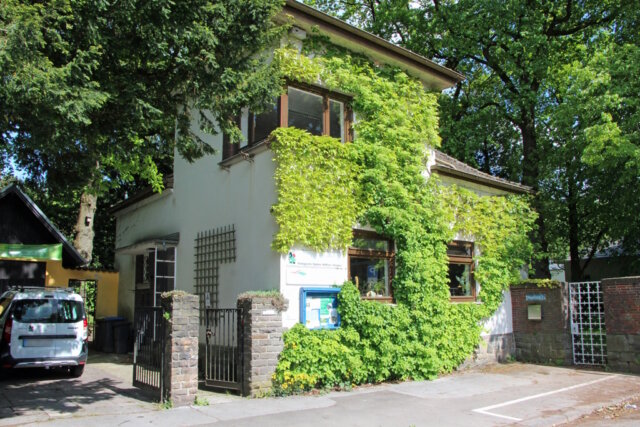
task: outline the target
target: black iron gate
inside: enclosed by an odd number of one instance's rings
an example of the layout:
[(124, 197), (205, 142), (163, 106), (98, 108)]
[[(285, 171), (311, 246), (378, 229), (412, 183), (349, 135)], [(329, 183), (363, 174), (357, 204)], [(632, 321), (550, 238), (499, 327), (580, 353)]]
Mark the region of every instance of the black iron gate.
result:
[(603, 296), (600, 282), (593, 281), (591, 282), (581, 282), (569, 283), (571, 326), (574, 364), (593, 365), (606, 365), (607, 361), (606, 334)]
[(205, 377), (205, 385), (210, 387), (236, 391), (243, 394), (243, 377), (244, 367), (243, 358), (244, 343), (242, 317), (242, 309), (205, 309), (206, 323)]
[(161, 307), (136, 307), (134, 315), (134, 325), (135, 337), (133, 361), (133, 385), (148, 391), (160, 401), (163, 401), (163, 365), (164, 351), (165, 325)]

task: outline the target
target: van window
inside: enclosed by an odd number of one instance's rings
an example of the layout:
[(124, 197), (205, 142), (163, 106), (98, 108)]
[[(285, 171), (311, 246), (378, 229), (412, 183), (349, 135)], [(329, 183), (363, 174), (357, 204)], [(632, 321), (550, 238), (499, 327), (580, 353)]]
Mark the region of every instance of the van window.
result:
[(58, 300), (58, 307), (59, 323), (74, 323), (82, 320), (84, 316), (83, 315), (83, 310), (82, 303), (78, 301), (66, 300)]
[(29, 323), (55, 323), (57, 318), (54, 306), (54, 300), (48, 299), (27, 299), (15, 301), (13, 311), (14, 320), (18, 322)]

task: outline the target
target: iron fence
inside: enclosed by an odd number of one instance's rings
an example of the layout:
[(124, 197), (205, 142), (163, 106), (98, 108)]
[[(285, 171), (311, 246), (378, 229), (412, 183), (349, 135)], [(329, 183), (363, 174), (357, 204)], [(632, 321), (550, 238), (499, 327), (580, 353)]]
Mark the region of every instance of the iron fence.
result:
[(156, 397), (159, 401), (163, 401), (163, 377), (165, 330), (165, 323), (162, 313), (162, 307), (136, 307), (134, 315), (134, 325), (135, 337), (133, 363), (133, 385), (148, 391)]
[(210, 387), (236, 391), (242, 393), (243, 389), (244, 356), (243, 358), (244, 344), (242, 314), (242, 309), (205, 309), (206, 321), (205, 380), (205, 385)]

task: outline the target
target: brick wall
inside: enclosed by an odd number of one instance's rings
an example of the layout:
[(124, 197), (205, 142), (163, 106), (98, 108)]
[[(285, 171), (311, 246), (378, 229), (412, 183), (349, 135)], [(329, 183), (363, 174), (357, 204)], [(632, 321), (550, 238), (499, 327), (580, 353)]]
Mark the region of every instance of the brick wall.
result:
[(255, 397), (270, 393), (272, 384), (272, 377), (277, 365), (279, 355), (283, 348), (282, 334), (283, 334), (281, 307), (273, 297), (251, 296), (241, 296), (238, 300), (237, 306), (243, 310), (244, 350), (244, 375), (243, 394)]
[(607, 350), (608, 364), (612, 369), (640, 373), (640, 277), (610, 278), (602, 280), (603, 298), (605, 310), (605, 322), (607, 333)]
[[(568, 288), (566, 284), (553, 288), (542, 288), (532, 285), (526, 285), (511, 286), (511, 293), (513, 324), (516, 358), (522, 361), (542, 363), (549, 362), (567, 364), (572, 364), (572, 349), (570, 327)], [(542, 320), (528, 320), (528, 305), (541, 305)], [(532, 298), (543, 299), (534, 301), (527, 301), (527, 294)]]
[(165, 346), (163, 396), (175, 406), (185, 406), (193, 404), (198, 388), (198, 351), (199, 317), (199, 296), (178, 291), (162, 294), (162, 306), (165, 312), (169, 313), (169, 320), (165, 325)]

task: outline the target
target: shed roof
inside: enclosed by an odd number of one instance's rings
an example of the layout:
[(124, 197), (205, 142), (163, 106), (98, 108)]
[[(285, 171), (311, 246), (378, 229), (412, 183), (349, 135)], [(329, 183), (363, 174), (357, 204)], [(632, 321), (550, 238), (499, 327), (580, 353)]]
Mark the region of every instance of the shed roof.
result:
[[(70, 244), (65, 237), (32, 200), (29, 196), (24, 193), (17, 184), (11, 184), (0, 191), (0, 201), (6, 200), (10, 197), (14, 197), (24, 204), (24, 205), (33, 216), (44, 228), (50, 237), (54, 241), (63, 245), (63, 263), (71, 267), (78, 267), (86, 265), (88, 263), (86, 259), (80, 255), (73, 245)], [(30, 243), (40, 243), (38, 242), (27, 242)], [(5, 242), (8, 243), (15, 243), (13, 242)], [(44, 240), (42, 243), (46, 243)]]

